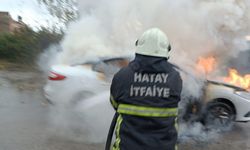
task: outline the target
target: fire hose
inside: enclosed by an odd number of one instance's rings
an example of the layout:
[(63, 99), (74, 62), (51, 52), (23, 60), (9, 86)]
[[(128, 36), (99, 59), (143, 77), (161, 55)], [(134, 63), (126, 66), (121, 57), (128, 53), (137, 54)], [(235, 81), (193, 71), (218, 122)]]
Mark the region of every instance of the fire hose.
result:
[(105, 146), (105, 150), (110, 150), (112, 141), (113, 134), (115, 129), (116, 123), (118, 117), (118, 113), (116, 112), (112, 120), (109, 130)]

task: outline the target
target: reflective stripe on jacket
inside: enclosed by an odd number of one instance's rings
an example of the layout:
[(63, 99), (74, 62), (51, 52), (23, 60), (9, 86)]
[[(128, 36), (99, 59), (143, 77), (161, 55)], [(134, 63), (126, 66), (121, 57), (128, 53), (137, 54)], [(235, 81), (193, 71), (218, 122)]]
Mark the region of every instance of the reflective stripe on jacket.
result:
[(118, 108), (117, 112), (121, 114), (134, 115), (134, 116), (151, 117), (176, 117), (178, 113), (178, 108), (164, 108), (146, 107), (133, 105), (127, 104), (120, 104), (118, 107)]

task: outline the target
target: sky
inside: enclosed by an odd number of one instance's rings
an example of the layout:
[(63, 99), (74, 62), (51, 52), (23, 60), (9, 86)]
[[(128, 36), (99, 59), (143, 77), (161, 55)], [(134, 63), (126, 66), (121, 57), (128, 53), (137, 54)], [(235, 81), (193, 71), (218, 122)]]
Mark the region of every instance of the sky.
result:
[(8, 11), (11, 15), (14, 20), (17, 20), (18, 15), (22, 17), (24, 23), (25, 23), (35, 29), (41, 26), (50, 26), (55, 22), (52, 22), (53, 18), (49, 15), (48, 11), (42, 6), (38, 4), (37, 0), (0, 0), (0, 11)]

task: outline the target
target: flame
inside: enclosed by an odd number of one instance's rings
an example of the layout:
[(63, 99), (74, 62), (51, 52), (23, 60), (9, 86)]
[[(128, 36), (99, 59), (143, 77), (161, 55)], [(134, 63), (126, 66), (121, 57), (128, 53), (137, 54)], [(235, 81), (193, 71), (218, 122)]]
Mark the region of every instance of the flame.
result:
[(247, 74), (243, 76), (239, 74), (239, 72), (235, 69), (229, 69), (229, 72), (228, 77), (225, 77), (223, 78), (224, 82), (228, 82), (227, 83), (235, 85), (241, 87), (245, 89), (250, 90), (250, 74)]
[(216, 61), (215, 57), (211, 56), (205, 58), (203, 57), (199, 57), (197, 62), (196, 69), (200, 72), (202, 72), (206, 74), (206, 75), (210, 73), (215, 70), (216, 64), (217, 64)]
[[(218, 78), (218, 79), (222, 80), (227, 83), (230, 84), (243, 88), (250, 91), (250, 74), (242, 75), (235, 69), (231, 68), (230, 68), (228, 72), (228, 76), (226, 77)], [(207, 75), (213, 72), (216, 68), (217, 62), (215, 58), (216, 57), (210, 56), (208, 57), (199, 57), (196, 66), (196, 68), (199, 73), (205, 73)]]

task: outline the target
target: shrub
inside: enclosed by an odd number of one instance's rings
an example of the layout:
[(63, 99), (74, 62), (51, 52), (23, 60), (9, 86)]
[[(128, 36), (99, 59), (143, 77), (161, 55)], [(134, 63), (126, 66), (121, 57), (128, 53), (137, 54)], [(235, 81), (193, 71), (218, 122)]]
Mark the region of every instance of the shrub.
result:
[(4, 59), (10, 61), (20, 63), (32, 64), (36, 58), (44, 49), (48, 48), (50, 44), (54, 43), (58, 43), (61, 39), (62, 38), (62, 34), (57, 33), (53, 31), (50, 31), (45, 28), (41, 28), (40, 30), (36, 32), (31, 29), (27, 27), (27, 28), (21, 30), (12, 34), (8, 33), (4, 33), (0, 34), (0, 59)]

